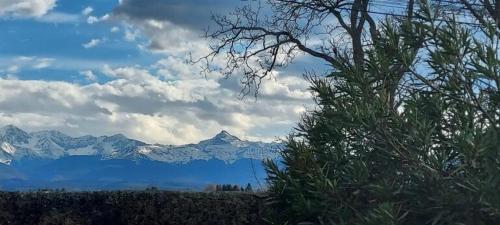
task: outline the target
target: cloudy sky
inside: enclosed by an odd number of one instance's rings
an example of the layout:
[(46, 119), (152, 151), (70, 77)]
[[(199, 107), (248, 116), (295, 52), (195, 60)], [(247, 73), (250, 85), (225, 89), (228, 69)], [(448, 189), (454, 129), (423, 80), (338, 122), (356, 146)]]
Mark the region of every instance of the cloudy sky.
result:
[(210, 25), (210, 13), (226, 13), (245, 2), (234, 0), (99, 0), (82, 1), (66, 0), (0, 0), (0, 113), (0, 126), (13, 124), (29, 131), (56, 129), (74, 136), (89, 134), (104, 135), (119, 133), (151, 143), (176, 144), (192, 143), (212, 136), (224, 129), (245, 139), (271, 141), (290, 132), (306, 108), (311, 106), (311, 95), (307, 89), (308, 85), (302, 78), (301, 74), (316, 63), (305, 57), (298, 57), (296, 64), (283, 71), (276, 71), (273, 78), (264, 82), (257, 100), (251, 96), (240, 98), (241, 77), (236, 74), (227, 79), (216, 73), (212, 73), (207, 76), (200, 74), (200, 67), (185, 63), (189, 56), (202, 56), (208, 53), (208, 40), (201, 38), (202, 30)]

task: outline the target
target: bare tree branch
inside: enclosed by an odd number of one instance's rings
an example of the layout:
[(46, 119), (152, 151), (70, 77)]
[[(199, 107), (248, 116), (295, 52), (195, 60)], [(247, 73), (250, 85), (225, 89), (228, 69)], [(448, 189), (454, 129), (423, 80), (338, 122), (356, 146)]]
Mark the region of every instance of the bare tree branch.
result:
[[(261, 5), (238, 8), (228, 16), (214, 16), (213, 19), (217, 25), (216, 29), (207, 32), (205, 36), (212, 41), (211, 52), (206, 56), (193, 62), (202, 61), (207, 64), (203, 68), (209, 71), (215, 68), (220, 72), (227, 76), (237, 73), (242, 73), (244, 78), (242, 81), (246, 90), (253, 89), (258, 90), (259, 80), (269, 76), (273, 70), (286, 66), (293, 61), (297, 54), (305, 54), (323, 60), (328, 64), (334, 63), (340, 52), (347, 53), (352, 64), (362, 68), (364, 61), (364, 49), (367, 43), (362, 38), (366, 32), (371, 40), (378, 37), (377, 24), (367, 11), (370, 0), (267, 0), (265, 6), (272, 11), (266, 15)], [(208, 65), (217, 57), (225, 59), (225, 65), (221, 67)], [(333, 38), (342, 33), (346, 33), (348, 37), (340, 41)]]

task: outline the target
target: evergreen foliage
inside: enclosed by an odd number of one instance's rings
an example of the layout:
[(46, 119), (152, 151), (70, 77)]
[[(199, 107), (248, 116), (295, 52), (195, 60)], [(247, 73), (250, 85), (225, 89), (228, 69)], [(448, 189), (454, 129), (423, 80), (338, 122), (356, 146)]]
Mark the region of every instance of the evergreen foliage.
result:
[(500, 224), (500, 84), (498, 44), (500, 31), (495, 21), (485, 17), (488, 23), (472, 26), (458, 22), (459, 18), (440, 13), (425, 0), (419, 3), (420, 9), (414, 19), (388, 17), (378, 25), (379, 37), (366, 49), (363, 64), (353, 63), (348, 51), (336, 55), (332, 63), (333, 72), (328, 77), (308, 76), (318, 107), (304, 115), (295, 132), (289, 136), (283, 153), (283, 169), (270, 160), (266, 162), (271, 199), (270, 204), (276, 209), (275, 224), (333, 224), (340, 225), (391, 224), (412, 225), (433, 224)]
[(215, 191), (219, 192), (222, 191), (244, 191), (244, 189), (238, 185), (224, 184), (220, 185), (216, 185)]
[(244, 190), (246, 192), (253, 192), (253, 191), (252, 187), (250, 183), (249, 182)]

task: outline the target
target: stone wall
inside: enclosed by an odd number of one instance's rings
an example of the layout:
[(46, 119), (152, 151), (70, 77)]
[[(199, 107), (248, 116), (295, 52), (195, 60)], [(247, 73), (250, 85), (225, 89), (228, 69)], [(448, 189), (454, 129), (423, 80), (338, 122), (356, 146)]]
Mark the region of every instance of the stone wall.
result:
[(40, 192), (0, 192), (0, 225), (46, 225), (50, 224), (57, 225), (89, 224), (96, 225), (153, 225), (157, 224), (200, 225), (257, 225), (264, 224), (261, 220), (264, 216), (264, 197), (255, 194), (218, 192), (213, 193), (176, 192), (156, 191), (126, 191), (104, 192)]

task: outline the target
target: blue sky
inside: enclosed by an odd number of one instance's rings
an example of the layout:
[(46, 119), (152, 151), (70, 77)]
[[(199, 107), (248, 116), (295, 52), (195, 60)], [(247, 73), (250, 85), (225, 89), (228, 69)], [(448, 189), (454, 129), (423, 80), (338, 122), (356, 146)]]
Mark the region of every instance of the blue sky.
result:
[(208, 52), (209, 41), (201, 38), (201, 30), (210, 25), (210, 13), (225, 14), (242, 2), (227, 0), (204, 1), (200, 0), (106, 0), (82, 1), (60, 0), (0, 0), (0, 98), (0, 125), (13, 124), (30, 131), (57, 129), (75, 136), (88, 134), (105, 135), (119, 133), (151, 143), (176, 144), (195, 142), (213, 135), (224, 129), (245, 139), (270, 141), (289, 133), (305, 110), (312, 106), (311, 95), (307, 89), (308, 85), (301, 77), (308, 66), (319, 68), (310, 58), (299, 58), (298, 63), (283, 71), (276, 71), (274, 79), (264, 81), (258, 101), (252, 97), (240, 98), (241, 84), (237, 73), (227, 79), (214, 72), (205, 77), (200, 72), (199, 66), (186, 63), (189, 55), (202, 56)]
[[(0, 22), (0, 26), (4, 32), (0, 37), (0, 56), (3, 66), (16, 64), (15, 59), (21, 56), (53, 59), (52, 66), (41, 69), (30, 67), (23, 67), (19, 68), (22, 72), (16, 74), (19, 79), (63, 80), (80, 82), (77, 78), (80, 74), (74, 69), (94, 69), (104, 63), (115, 66), (124, 66), (136, 64), (145, 65), (153, 63), (161, 57), (144, 51), (137, 48), (137, 43), (125, 40), (122, 31), (115, 29), (120, 27), (120, 21), (106, 21), (89, 24), (87, 21), (89, 17), (99, 18), (110, 14), (114, 7), (118, 6), (118, 1), (100, 0), (102, 1), (56, 1), (54, 7), (43, 16), (39, 17), (22, 17), (10, 15), (5, 16)], [(94, 39), (99, 40), (99, 46), (85, 48), (84, 45)], [(91, 9), (86, 16), (83, 11), (86, 9)], [(44, 17), (52, 19), (44, 21)], [(111, 31), (114, 26), (115, 30)]]

